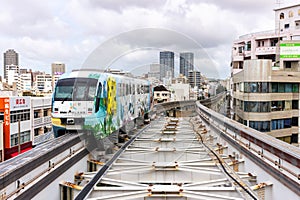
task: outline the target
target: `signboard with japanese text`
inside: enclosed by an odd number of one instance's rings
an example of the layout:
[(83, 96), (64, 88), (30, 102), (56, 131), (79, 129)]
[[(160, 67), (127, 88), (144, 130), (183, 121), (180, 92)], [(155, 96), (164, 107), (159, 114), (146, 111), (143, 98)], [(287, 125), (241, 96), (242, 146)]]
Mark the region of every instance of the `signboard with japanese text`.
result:
[(4, 144), (4, 148), (10, 148), (10, 100), (7, 96), (6, 98), (0, 98), (0, 112), (4, 113), (3, 114), (3, 132)]
[(30, 109), (30, 103), (31, 105), (30, 97), (26, 97), (22, 96), (23, 97), (10, 97), (10, 110), (13, 111), (26, 109)]
[(281, 43), (280, 46), (280, 58), (300, 58), (300, 43)]

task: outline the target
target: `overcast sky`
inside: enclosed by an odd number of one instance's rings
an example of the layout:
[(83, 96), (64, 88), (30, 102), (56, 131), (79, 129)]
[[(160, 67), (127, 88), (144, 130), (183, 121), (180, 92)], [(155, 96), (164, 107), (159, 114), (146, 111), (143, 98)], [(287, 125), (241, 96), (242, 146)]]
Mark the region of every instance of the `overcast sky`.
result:
[[(196, 68), (209, 77), (227, 78), (230, 74), (231, 45), (234, 39), (243, 34), (274, 29), (274, 9), (277, 5), (278, 0), (171, 0), (70, 0), (65, 1), (57, 0), (46, 1), (34, 0), (12, 0), (6, 1), (2, 0), (0, 8), (0, 37), (1, 63), (3, 63), (3, 54), (7, 49), (14, 48), (19, 54), (19, 63), (22, 68), (30, 68), (34, 70), (41, 70), (50, 73), (51, 62), (62, 62), (66, 64), (68, 71), (82, 67), (95, 49), (102, 47), (102, 51), (97, 55), (99, 59), (94, 62), (94, 66), (107, 65), (111, 68), (121, 68), (128, 71), (141, 71), (144, 65), (159, 62), (159, 50), (173, 50), (177, 57), (174, 63), (178, 66), (178, 53), (184, 51), (202, 51), (195, 59), (203, 62), (196, 63)], [(300, 0), (281, 0), (281, 5), (288, 5), (292, 2), (300, 4)], [(98, 62), (102, 57), (108, 59), (104, 63)], [(190, 42), (191, 46), (187, 48), (182, 45)]]

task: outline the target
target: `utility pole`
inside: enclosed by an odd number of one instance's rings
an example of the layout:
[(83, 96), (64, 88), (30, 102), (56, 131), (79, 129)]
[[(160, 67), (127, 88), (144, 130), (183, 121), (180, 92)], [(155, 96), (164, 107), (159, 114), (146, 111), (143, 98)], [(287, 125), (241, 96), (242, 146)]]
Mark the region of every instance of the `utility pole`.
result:
[[(276, 17), (278, 21), (278, 41), (276, 46), (277, 46), (275, 61), (275, 66), (277, 66), (277, 63), (280, 67), (280, 22), (281, 18), (280, 13), (278, 17), (277, 15)], [(276, 0), (276, 4), (278, 5), (278, 8), (280, 8), (282, 2), (280, 1), (282, 0)]]
[(21, 142), (20, 135), (20, 118), (18, 121), (18, 153), (19, 155), (21, 151), (21, 147), (20, 140)]
[(3, 162), (4, 160), (4, 144), (3, 129), (3, 123), (4, 122), (0, 121), (0, 143), (1, 157), (0, 162)]

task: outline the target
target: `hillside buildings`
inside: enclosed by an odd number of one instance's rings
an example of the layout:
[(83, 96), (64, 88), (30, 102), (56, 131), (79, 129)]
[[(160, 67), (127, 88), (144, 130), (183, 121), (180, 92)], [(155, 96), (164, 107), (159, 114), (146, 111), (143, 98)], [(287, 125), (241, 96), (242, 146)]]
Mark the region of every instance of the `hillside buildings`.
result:
[(231, 78), (232, 94), (232, 108), (234, 112), (233, 118), (243, 124), (257, 130), (273, 136), (289, 143), (295, 144), (299, 143), (299, 103), (300, 95), (299, 90), (300, 76), (300, 5), (298, 5), (275, 9), (275, 30), (250, 34), (239, 37), (234, 43), (232, 49)]

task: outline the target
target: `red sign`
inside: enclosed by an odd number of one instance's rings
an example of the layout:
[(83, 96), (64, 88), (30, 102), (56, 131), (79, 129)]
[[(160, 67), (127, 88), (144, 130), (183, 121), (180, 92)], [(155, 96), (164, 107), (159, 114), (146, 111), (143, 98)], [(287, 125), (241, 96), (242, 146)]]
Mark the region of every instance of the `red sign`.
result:
[(26, 100), (25, 102), (25, 99), (16, 99), (16, 105), (20, 105), (25, 104)]
[(2, 112), (4, 113), (3, 126), (4, 145), (5, 148), (10, 148), (10, 99), (8, 98), (1, 98), (0, 101), (0, 112)]

